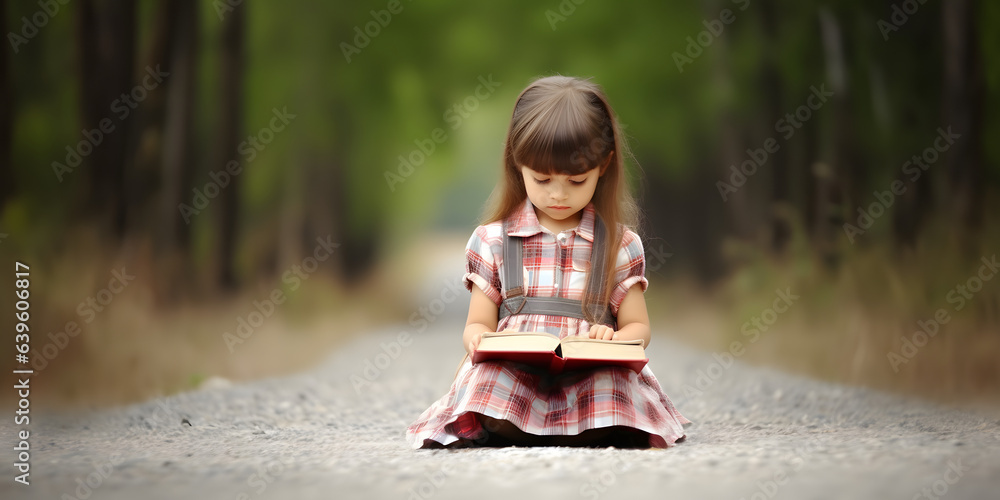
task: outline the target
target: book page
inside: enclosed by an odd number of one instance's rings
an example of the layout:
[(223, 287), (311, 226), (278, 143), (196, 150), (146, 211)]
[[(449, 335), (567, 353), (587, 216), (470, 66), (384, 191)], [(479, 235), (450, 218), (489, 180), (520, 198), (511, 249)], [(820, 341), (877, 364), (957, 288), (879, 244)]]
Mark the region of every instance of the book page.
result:
[(642, 339), (628, 340), (614, 340), (592, 339), (587, 337), (577, 336), (567, 336), (560, 341), (563, 343), (577, 342), (614, 344), (621, 345), (642, 345)]
[(577, 339), (567, 342), (565, 338), (561, 345), (561, 355), (566, 358), (613, 359), (646, 359), (641, 340), (618, 340)]
[(557, 336), (540, 332), (509, 332), (485, 332), (477, 350), (488, 351), (554, 351), (560, 342)]

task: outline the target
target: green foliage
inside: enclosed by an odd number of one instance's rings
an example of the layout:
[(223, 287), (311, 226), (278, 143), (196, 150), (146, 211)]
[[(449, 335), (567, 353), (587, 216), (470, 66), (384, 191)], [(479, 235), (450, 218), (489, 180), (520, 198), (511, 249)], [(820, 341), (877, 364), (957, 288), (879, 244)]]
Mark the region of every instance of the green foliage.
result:
[[(466, 227), (474, 223), (497, 175), (500, 148), (514, 97), (533, 77), (557, 73), (592, 77), (606, 88), (639, 160), (634, 170), (698, 192), (706, 205), (719, 201), (709, 183), (695, 185), (726, 171), (726, 140), (752, 147), (774, 133), (762, 71), (771, 64), (777, 70), (781, 111), (790, 112), (803, 103), (812, 85), (832, 85), (830, 49), (824, 46), (824, 18), (832, 21), (840, 38), (845, 70), (847, 127), (864, 163), (858, 188), (881, 187), (896, 176), (901, 162), (927, 145), (941, 121), (942, 43), (938, 5), (926, 4), (885, 42), (876, 23), (892, 11), (867, 1), (750, 3), (743, 12), (737, 2), (719, 0), (705, 3), (512, 1), (508, 2), (401, 1), (399, 11), (384, 19), (391, 2), (299, 2), (247, 2), (235, 8), (247, 10), (244, 127), (248, 136), (267, 126), (273, 108), (286, 108), (298, 118), (259, 153), (242, 176), (242, 235), (274, 229), (290, 206), (305, 214), (316, 199), (334, 199), (345, 240), (399, 240), (433, 225)], [(49, 167), (80, 139), (81, 124), (74, 23), (79, 8), (70, 4), (13, 57), (14, 117), (13, 163), (20, 196), (7, 210), (22, 210), (52, 229), (71, 223), (74, 206), (88, 189), (86, 172), (76, 171), (60, 184)], [(219, 89), (221, 20), (213, 2), (198, 2), (199, 17), (195, 146), (196, 178), (186, 191), (201, 186), (239, 152), (216, 156)], [(980, 1), (978, 20), (987, 90), (982, 133), (991, 138), (999, 133), (1000, 57), (996, 26), (1000, 7)], [(808, 151), (804, 132), (786, 150), (794, 186), (801, 186), (813, 163), (834, 154), (832, 108), (808, 124), (818, 146)], [(146, 0), (136, 10), (136, 73), (149, 61), (161, 2)], [(448, 136), (402, 183), (390, 188), (385, 176), (438, 127)], [(449, 109), (474, 93), (478, 78), (492, 76), (503, 85), (455, 128), (445, 117)], [(214, 244), (216, 205), (194, 220), (195, 258), (205, 263)], [(733, 11), (735, 20), (679, 70), (676, 61), (725, 9)], [(997, 184), (1000, 148), (995, 141), (984, 141), (989, 185)], [(9, 29), (34, 12), (34, 3), (8, 4)], [(770, 193), (764, 180), (755, 181), (751, 197), (766, 201)], [(795, 187), (791, 200), (804, 205), (806, 195)], [(363, 44), (345, 58), (345, 45)], [(724, 135), (728, 125), (737, 135)]]

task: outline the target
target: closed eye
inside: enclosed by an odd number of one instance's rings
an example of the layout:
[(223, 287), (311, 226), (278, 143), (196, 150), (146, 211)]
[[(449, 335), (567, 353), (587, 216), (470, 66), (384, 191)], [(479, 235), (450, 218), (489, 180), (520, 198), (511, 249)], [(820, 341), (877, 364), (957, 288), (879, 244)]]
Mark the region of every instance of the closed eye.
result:
[(539, 184), (545, 184), (549, 182), (549, 179), (540, 179), (534, 178), (535, 182)]
[(587, 181), (583, 180), (578, 181), (576, 180), (570, 180), (571, 184), (577, 185), (581, 185), (585, 183)]

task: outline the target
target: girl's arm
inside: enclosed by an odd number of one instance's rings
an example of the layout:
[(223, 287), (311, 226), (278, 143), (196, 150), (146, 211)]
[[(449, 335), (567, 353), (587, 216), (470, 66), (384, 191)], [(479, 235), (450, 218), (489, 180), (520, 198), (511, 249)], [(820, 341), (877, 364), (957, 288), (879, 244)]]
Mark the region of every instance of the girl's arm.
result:
[(619, 308), (617, 319), (619, 328), (616, 333), (609, 327), (605, 325), (593, 325), (589, 333), (590, 338), (622, 340), (642, 339), (644, 348), (648, 348), (651, 337), (649, 320), (643, 292), (641, 286), (637, 283), (629, 288)]
[(463, 336), (463, 344), (471, 357), (479, 343), (482, 332), (495, 332), (498, 324), (498, 306), (477, 286), (472, 286), (472, 293), (467, 321)]

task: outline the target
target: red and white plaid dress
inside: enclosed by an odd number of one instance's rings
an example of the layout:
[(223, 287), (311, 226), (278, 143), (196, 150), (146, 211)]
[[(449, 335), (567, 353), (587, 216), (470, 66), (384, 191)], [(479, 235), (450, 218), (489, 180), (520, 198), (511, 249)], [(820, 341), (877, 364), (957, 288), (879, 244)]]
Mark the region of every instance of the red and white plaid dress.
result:
[[(683, 425), (691, 422), (678, 412), (647, 365), (639, 374), (626, 368), (611, 367), (554, 375), (510, 361), (491, 361), (472, 364), (468, 357), (456, 374), (449, 391), (406, 428), (406, 438), (412, 448), (433, 447), (435, 442), (445, 446), (464, 438), (477, 441), (487, 433), (473, 412), (509, 421), (525, 432), (537, 435), (576, 435), (586, 430), (611, 426), (626, 426), (648, 432), (651, 447), (667, 448), (684, 435)], [(510, 263), (523, 266), (525, 294), (529, 296), (560, 297), (582, 300), (587, 281), (586, 274), (591, 259), (595, 213), (592, 203), (585, 208), (578, 227), (555, 234), (540, 225), (529, 200), (525, 200), (524, 208), (516, 214), (508, 235), (523, 237), (523, 263)], [(496, 222), (477, 227), (466, 248), (466, 262), (465, 287), (479, 286), (497, 305), (505, 298), (500, 280), (503, 273), (502, 223)], [(617, 284), (610, 298), (610, 305), (615, 316), (628, 289), (638, 283), (644, 292), (649, 284), (644, 275), (645, 263), (642, 243), (637, 234), (627, 229), (621, 243), (614, 280)], [(517, 314), (501, 319), (496, 330), (543, 331), (563, 337), (589, 332), (590, 325), (586, 320), (560, 316)]]

